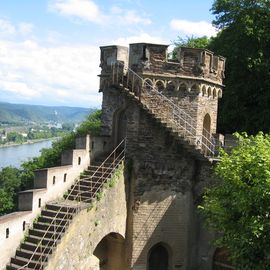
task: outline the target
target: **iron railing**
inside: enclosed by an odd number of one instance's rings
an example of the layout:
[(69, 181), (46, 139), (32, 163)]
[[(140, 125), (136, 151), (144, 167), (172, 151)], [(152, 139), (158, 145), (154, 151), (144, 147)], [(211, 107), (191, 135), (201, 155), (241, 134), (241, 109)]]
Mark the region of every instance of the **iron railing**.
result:
[[(46, 262), (48, 255), (46, 251), (52, 247), (55, 247), (61, 235), (66, 229), (69, 225), (72, 219), (66, 219), (69, 215), (76, 214), (80, 211), (81, 198), (81, 194), (92, 193), (92, 197), (93, 199), (102, 188), (104, 184), (115, 172), (119, 165), (123, 162), (125, 157), (125, 153), (126, 139), (123, 139), (118, 145), (107, 157), (97, 168), (94, 173), (89, 177), (93, 179), (95, 176), (98, 180), (90, 180), (91, 186), (89, 191), (80, 191), (80, 181), (84, 179), (77, 179), (69, 193), (63, 202), (61, 202), (61, 206), (53, 218), (52, 221), (45, 232), (43, 236), (40, 240), (28, 261), (25, 265), (21, 266), (18, 270), (24, 270), (28, 269), (29, 264), (34, 265), (34, 267), (32, 266), (30, 267), (38, 270), (42, 269), (44, 262)], [(64, 208), (71, 209), (75, 209), (75, 213), (69, 213), (69, 210), (62, 218), (58, 218), (59, 213), (61, 213)], [(73, 206), (69, 206), (69, 199), (72, 195), (72, 201), (78, 202)], [(76, 186), (79, 190), (74, 198), (73, 192)], [(49, 232), (53, 232), (53, 236), (49, 238), (47, 237)], [(41, 245), (45, 239), (49, 242), (45, 245)], [(109, 167), (104, 165), (110, 160)], [(34, 257), (40, 257), (35, 263)], [(62, 229), (58, 232), (58, 228), (62, 226), (63, 225)], [(101, 172), (100, 176), (96, 175)], [(94, 192), (90, 191), (95, 188)], [(88, 180), (90, 178), (84, 178)]]

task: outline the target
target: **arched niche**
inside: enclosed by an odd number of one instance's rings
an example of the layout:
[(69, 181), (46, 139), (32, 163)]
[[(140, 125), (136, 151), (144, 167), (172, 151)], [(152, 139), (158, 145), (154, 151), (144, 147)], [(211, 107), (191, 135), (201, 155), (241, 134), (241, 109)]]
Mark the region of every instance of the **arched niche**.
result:
[(211, 118), (209, 114), (208, 113), (204, 116), (203, 123), (202, 140), (202, 148), (205, 155), (206, 155), (210, 154), (212, 149), (211, 140)]
[(187, 91), (188, 88), (186, 84), (185, 83), (181, 83), (179, 86), (179, 92), (183, 92), (183, 93)]
[(166, 244), (163, 243), (159, 243), (155, 245), (149, 250), (148, 256), (147, 269), (148, 270), (171, 270), (171, 254), (170, 250)]
[(166, 91), (171, 92), (175, 91), (176, 87), (175, 83), (171, 81), (170, 80), (167, 84), (166, 89)]
[(206, 88), (205, 84), (202, 88), (202, 96), (206, 96), (206, 93), (207, 91)]
[(200, 86), (197, 84), (193, 84), (191, 88), (191, 91), (194, 93), (200, 93)]
[(143, 81), (143, 86), (144, 90), (152, 90), (153, 88), (153, 83), (151, 79), (148, 78)]
[(155, 86), (156, 90), (160, 92), (163, 92), (165, 89), (165, 85), (163, 81), (159, 80), (157, 82), (156, 80)]
[(223, 248), (217, 248), (215, 252), (213, 257), (213, 261), (212, 270), (232, 270), (236, 269), (232, 264), (229, 259), (229, 253), (227, 249)]
[(117, 233), (113, 232), (112, 232), (107, 235), (99, 242), (94, 251), (93, 254), (98, 260), (99, 267), (95, 270), (99, 269), (100, 270), (123, 270), (124, 268), (124, 240), (123, 236)]

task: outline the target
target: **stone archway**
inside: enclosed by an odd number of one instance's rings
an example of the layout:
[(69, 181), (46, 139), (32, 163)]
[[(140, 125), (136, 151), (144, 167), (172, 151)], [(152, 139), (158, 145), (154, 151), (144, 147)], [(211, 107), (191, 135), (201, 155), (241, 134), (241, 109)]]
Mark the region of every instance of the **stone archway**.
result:
[(170, 261), (169, 254), (167, 247), (161, 243), (158, 243), (151, 248), (148, 255), (148, 265), (147, 270), (169, 270), (169, 259)]
[(98, 244), (95, 249), (93, 254), (98, 260), (98, 266), (94, 269), (97, 270), (123, 270), (124, 268), (124, 239), (120, 234), (112, 232), (104, 237)]

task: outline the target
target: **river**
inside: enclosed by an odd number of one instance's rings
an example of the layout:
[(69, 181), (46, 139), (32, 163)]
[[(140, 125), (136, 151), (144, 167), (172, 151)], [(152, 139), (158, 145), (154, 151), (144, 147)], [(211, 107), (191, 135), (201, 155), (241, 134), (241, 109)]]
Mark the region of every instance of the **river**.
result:
[(41, 155), (40, 154), (40, 150), (43, 148), (47, 148), (51, 147), (52, 141), (50, 140), (46, 140), (44, 141), (40, 141), (35, 143), (12, 146), (4, 147), (0, 148), (0, 168), (2, 168), (8, 166), (13, 166), (19, 168), (21, 163), (28, 160), (33, 157)]

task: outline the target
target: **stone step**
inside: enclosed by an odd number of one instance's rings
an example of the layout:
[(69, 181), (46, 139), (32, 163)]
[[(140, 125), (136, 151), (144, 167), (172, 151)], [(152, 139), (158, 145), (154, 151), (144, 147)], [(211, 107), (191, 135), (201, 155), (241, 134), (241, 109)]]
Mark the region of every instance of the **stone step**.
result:
[(59, 224), (64, 226), (73, 218), (56, 218), (45, 216), (41, 216), (38, 218), (38, 222), (47, 223), (51, 224), (51, 223), (59, 225)]
[(93, 199), (94, 198), (92, 198), (81, 196), (70, 195), (69, 198), (69, 200), (75, 200), (79, 202), (80, 201), (87, 203), (91, 203)]
[(65, 228), (67, 228), (62, 224), (61, 226), (60, 224), (56, 225), (48, 223), (38, 222), (37, 222), (33, 224), (33, 229), (41, 230), (46, 231), (50, 231), (55, 232), (53, 231), (61, 232), (65, 232)]
[(63, 212), (61, 212), (61, 206), (58, 211), (51, 210), (47, 209), (41, 211), (41, 215), (45, 217), (54, 217), (59, 218), (72, 219), (73, 217), (73, 213)]
[(35, 252), (33, 251), (42, 252), (47, 254), (51, 254), (54, 248), (54, 247), (51, 246), (41, 245), (38, 247), (37, 246), (35, 243), (26, 241), (25, 242), (21, 244), (20, 249), (21, 250), (26, 250), (30, 252)]
[(27, 241), (31, 243), (33, 243), (37, 245), (40, 243), (42, 245), (46, 247), (47, 246), (53, 246), (54, 244), (55, 243), (61, 239), (60, 236), (62, 235), (58, 234), (58, 237), (52, 238), (48, 238), (40, 237), (32, 235), (30, 235), (27, 237)]
[[(45, 236), (46, 238), (50, 238), (54, 236), (54, 235), (59, 236), (57, 235), (62, 234), (61, 230), (57, 232), (57, 230), (51, 229), (53, 230), (49, 230), (50, 226), (49, 228), (48, 226), (46, 230), (34, 229), (29, 229), (29, 235), (32, 236), (42, 237)], [(53, 228), (57, 229), (57, 228), (55, 225)]]
[(16, 255), (16, 257), (20, 257), (28, 259), (32, 259), (36, 261), (40, 260), (41, 257), (43, 262), (48, 260), (48, 253), (42, 252), (38, 252), (34, 254), (34, 253), (28, 250), (18, 250), (17, 249), (15, 257)]
[(60, 208), (62, 213), (66, 212), (71, 213), (75, 213), (77, 208), (78, 207), (68, 206), (56, 204), (52, 204), (48, 203), (50, 204), (46, 204), (46, 208), (47, 210), (58, 211)]
[(89, 179), (89, 185), (85, 185), (84, 183), (86, 182), (81, 182), (80, 180), (80, 184), (76, 184), (75, 187), (73, 184), (70, 189), (70, 190), (81, 191), (90, 191), (94, 192), (95, 191), (99, 188), (100, 184), (99, 182), (91, 182)]
[[(39, 261), (33, 261), (35, 260), (28, 261), (27, 259), (20, 257), (16, 257), (18, 258), (11, 258), (11, 262), (10, 266), (13, 266), (18, 268), (14, 268), (17, 269), (22, 266), (28, 265), (26, 266), (28, 267), (24, 269), (40, 269), (38, 270), (44, 269), (43, 263), (42, 265)], [(18, 265), (19, 267), (17, 267)]]
[(93, 186), (97, 186), (98, 188), (98, 184), (102, 184), (104, 181), (104, 179), (108, 179), (110, 177), (106, 178), (103, 178), (99, 177), (97, 178), (96, 178), (93, 180), (89, 178), (87, 178), (80, 180), (80, 185), (83, 186), (88, 187), (88, 188), (92, 186), (93, 188)]

